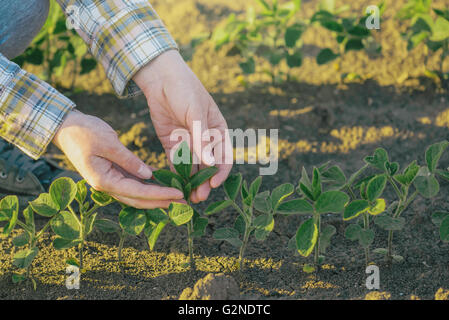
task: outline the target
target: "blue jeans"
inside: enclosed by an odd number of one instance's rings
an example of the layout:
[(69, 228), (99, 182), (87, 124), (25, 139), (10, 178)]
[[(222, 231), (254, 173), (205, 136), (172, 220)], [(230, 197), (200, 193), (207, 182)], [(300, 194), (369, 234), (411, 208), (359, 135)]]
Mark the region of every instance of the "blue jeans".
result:
[(43, 26), (48, 15), (49, 7), (49, 0), (0, 0), (0, 52), (9, 59), (12, 59), (23, 53)]

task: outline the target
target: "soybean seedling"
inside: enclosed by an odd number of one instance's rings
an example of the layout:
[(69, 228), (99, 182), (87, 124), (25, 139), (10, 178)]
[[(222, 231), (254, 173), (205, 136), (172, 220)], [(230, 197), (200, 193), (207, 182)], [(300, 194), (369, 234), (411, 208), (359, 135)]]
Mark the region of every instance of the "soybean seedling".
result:
[(432, 216), (432, 221), (435, 225), (439, 227), (439, 233), (441, 241), (445, 242), (449, 242), (449, 212), (441, 211), (436, 211)]
[(38, 240), (48, 228), (49, 222), (37, 233), (36, 230), (33, 211), (29, 205), (23, 211), (24, 223), (19, 218), (19, 202), (17, 196), (10, 195), (0, 200), (0, 222), (7, 222), (3, 229), (0, 236), (4, 237), (9, 236), (13, 229), (17, 226), (23, 229), (23, 232), (12, 240), (14, 246), (18, 248), (26, 247), (26, 249), (22, 249), (14, 254), (13, 259), (13, 265), (18, 268), (24, 270), (24, 272), (13, 273), (12, 280), (14, 283), (18, 283), (28, 279), (32, 282), (35, 291), (36, 289), (36, 281), (32, 278), (30, 269), (33, 261), (36, 257), (39, 251), (37, 244)]
[(436, 176), (439, 176), (449, 180), (449, 174), (445, 171), (441, 170), (437, 168), (439, 160), (449, 144), (446, 140), (432, 145), (426, 150), (425, 154), (426, 166), (419, 166), (416, 161), (411, 162), (400, 174), (398, 162), (389, 162), (387, 151), (381, 148), (376, 149), (374, 155), (365, 158), (365, 162), (385, 175), (389, 184), (393, 187), (397, 200), (392, 203), (384, 213), (377, 216), (374, 221), (376, 225), (383, 229), (388, 231), (388, 247), (375, 249), (373, 252), (385, 255), (389, 263), (393, 260), (400, 261), (404, 260), (401, 256), (393, 254), (393, 232), (402, 230), (405, 225), (405, 220), (401, 215), (416, 198), (419, 195), (425, 198), (433, 198), (438, 194), (440, 186)]
[[(410, 0), (401, 8), (396, 17), (402, 21), (409, 21), (409, 26), (403, 36), (407, 41), (407, 49), (410, 51), (422, 44), (425, 45), (426, 50), (436, 53), (441, 50), (439, 65), (439, 70), (430, 70), (426, 67), (425, 75), (431, 78), (436, 78), (443, 82), (449, 81), (449, 73), (443, 69), (444, 63), (449, 54), (449, 8), (433, 9), (436, 18), (434, 19), (431, 14), (432, 8), (432, 1), (426, 1)], [(425, 53), (425, 64), (427, 65), (429, 55)]]
[(216, 167), (208, 167), (203, 169), (192, 175), (192, 169), (193, 159), (187, 142), (183, 141), (174, 154), (173, 165), (176, 173), (163, 169), (153, 172), (154, 178), (162, 185), (175, 188), (183, 192), (185, 201), (186, 200), (188, 205), (177, 203), (172, 203), (167, 214), (164, 210), (154, 211), (149, 211), (149, 221), (146, 233), (149, 239), (150, 250), (152, 248), (161, 230), (169, 220), (163, 218), (162, 213), (176, 226), (187, 225), (187, 230), (190, 265), (194, 271), (196, 268), (193, 252), (193, 241), (195, 237), (199, 237), (203, 235), (208, 222), (207, 218), (203, 217), (192, 208), (190, 198), (191, 192), (215, 175), (218, 170)]
[(302, 174), (297, 191), (302, 197), (303, 205), (312, 216), (300, 225), (295, 236), (291, 241), (296, 243), (296, 248), (300, 255), (307, 257), (314, 251), (314, 266), (304, 265), (304, 271), (309, 272), (316, 270), (324, 258), (320, 254), (325, 252), (326, 248), (330, 245), (331, 238), (336, 232), (335, 226), (329, 225), (322, 229), (322, 215), (343, 212), (345, 205), (349, 202), (349, 198), (347, 194), (337, 189), (340, 187), (334, 186), (327, 191), (323, 191), (323, 180), (327, 180), (324, 172), (328, 171), (329, 176), (333, 176), (332, 180), (338, 181), (341, 180), (341, 170), (336, 166), (331, 171), (326, 170), (326, 165), (320, 168), (314, 168), (312, 180), (310, 180), (305, 169), (302, 170)]
[(385, 188), (387, 182), (387, 178), (385, 174), (381, 174), (373, 177), (369, 177), (358, 183), (360, 190), (361, 199), (357, 199), (351, 189), (350, 193), (352, 198), (350, 203), (345, 208), (343, 215), (344, 221), (355, 220), (353, 219), (362, 218), (357, 220), (362, 221), (362, 227), (359, 223), (351, 224), (346, 228), (345, 233), (346, 238), (353, 241), (358, 241), (360, 245), (364, 248), (365, 254), (365, 265), (368, 266), (370, 261), (370, 245), (373, 243), (375, 235), (374, 231), (370, 227), (370, 216), (376, 216), (385, 211), (386, 205), (385, 199), (380, 198)]
[[(286, 215), (298, 213), (303, 208), (294, 201), (283, 201), (294, 192), (294, 186), (288, 183), (279, 186), (271, 192), (267, 191), (259, 193), (262, 181), (262, 177), (258, 177), (248, 186), (247, 182), (243, 180), (241, 173), (230, 176), (225, 182), (224, 187), (226, 199), (212, 204), (206, 209), (206, 214), (210, 215), (221, 211), (232, 206), (239, 214), (234, 224), (234, 228), (222, 228), (218, 229), (214, 232), (213, 237), (218, 240), (223, 240), (240, 249), (239, 250), (238, 266), (240, 270), (244, 269), (244, 257), (249, 238), (252, 233), (257, 241), (264, 241), (273, 229), (275, 223), (274, 218), (277, 213)], [(237, 198), (240, 193), (241, 199), (241, 204), (237, 203)], [(261, 213), (256, 216), (256, 212)]]
[[(319, 10), (315, 13), (311, 19), (311, 23), (318, 23), (324, 28), (332, 32), (338, 44), (338, 49), (335, 53), (331, 48), (322, 49), (317, 56), (316, 60), (319, 65), (323, 65), (340, 58), (350, 51), (358, 51), (362, 50), (380, 52), (381, 48), (374, 40), (371, 30), (366, 27), (366, 21), (369, 15), (364, 15), (360, 17), (342, 17), (341, 13), (347, 11), (350, 7), (349, 5), (335, 8), (335, 0), (325, 0), (321, 2)], [(350, 72), (342, 76), (343, 79), (353, 79), (358, 78), (361, 76)], [(383, 3), (382, 2), (379, 6), (381, 15), (385, 8)], [(340, 64), (336, 63), (336, 68), (339, 69)]]
[[(301, 0), (294, 0), (279, 4), (279, 0), (264, 1), (266, 0), (257, 0), (260, 9), (257, 13), (253, 7), (249, 7), (246, 19), (240, 19), (233, 14), (229, 17), (224, 26), (216, 29), (212, 35), (212, 39), (215, 43), (217, 50), (227, 44), (231, 44), (232, 48), (228, 51), (228, 55), (240, 55), (243, 61), (240, 66), (244, 74), (248, 75), (257, 72), (256, 64), (259, 58), (266, 60), (271, 67), (262, 71), (269, 75), (274, 83), (278, 80), (290, 80), (290, 69), (301, 67), (303, 58), (301, 37), (307, 26), (298, 19), (297, 15), (301, 6)], [(279, 70), (279, 66), (284, 60), (288, 67), (288, 72), (285, 74)]]
[[(52, 183), (48, 193), (43, 193), (35, 200), (30, 203), (30, 205), (36, 213), (46, 216), (51, 217), (50, 224), (52, 230), (57, 236), (53, 242), (54, 248), (58, 250), (68, 249), (78, 245), (79, 255), (79, 262), (74, 259), (69, 259), (75, 264), (83, 271), (83, 253), (86, 237), (92, 232), (96, 219), (98, 208), (108, 205), (114, 201), (110, 196), (91, 188), (91, 198), (95, 204), (91, 206), (87, 200), (87, 191), (86, 182), (83, 180), (76, 183), (70, 178), (59, 178)], [(71, 205), (75, 199), (78, 204), (79, 214), (77, 215)]]

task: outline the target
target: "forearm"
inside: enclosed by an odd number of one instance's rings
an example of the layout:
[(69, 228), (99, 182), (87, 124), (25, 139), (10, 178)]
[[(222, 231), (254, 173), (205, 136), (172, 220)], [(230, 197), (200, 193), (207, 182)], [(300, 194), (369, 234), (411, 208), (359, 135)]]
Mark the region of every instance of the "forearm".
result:
[(163, 23), (148, 1), (104, 0), (100, 1), (86, 0), (57, 0), (65, 12), (74, 12), (69, 17), (80, 35), (88, 45), (92, 54), (104, 68), (107, 76), (118, 96), (123, 98), (133, 96), (142, 92), (132, 79), (137, 72), (158, 56), (169, 50), (177, 49), (177, 45), (168, 32)]
[(32, 158), (37, 159), (43, 154), (67, 115), (75, 106), (74, 103), (49, 85), (35, 76), (23, 70), (17, 65), (13, 63), (0, 54), (0, 136), (4, 139), (14, 144)]

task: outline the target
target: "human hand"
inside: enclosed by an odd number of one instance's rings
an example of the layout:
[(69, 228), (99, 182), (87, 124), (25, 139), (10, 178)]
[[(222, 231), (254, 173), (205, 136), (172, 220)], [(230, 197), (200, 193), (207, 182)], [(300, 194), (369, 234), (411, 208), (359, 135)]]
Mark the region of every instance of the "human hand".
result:
[(187, 130), (192, 138), (194, 134), (194, 121), (201, 124), (201, 133), (208, 132), (219, 132), (218, 139), (214, 134), (213, 148), (205, 153), (206, 147), (211, 141), (193, 141), (192, 148), (194, 153), (202, 164), (193, 167), (192, 174), (205, 167), (215, 164), (219, 170), (216, 175), (192, 192), (191, 201), (196, 203), (207, 199), (211, 189), (219, 187), (226, 179), (232, 167), (232, 148), (229, 142), (229, 137), (226, 132), (227, 124), (218, 107), (210, 95), (176, 50), (170, 50), (160, 55), (137, 73), (133, 79), (146, 95), (152, 121), (156, 132), (169, 159), (172, 149), (180, 142), (169, 139), (175, 130), (182, 129)]
[(122, 203), (138, 208), (146, 209), (161, 208), (167, 208), (171, 202), (182, 202), (183, 193), (176, 189), (143, 183), (140, 179), (149, 179), (152, 175), (151, 169), (120, 142), (116, 133), (110, 126), (99, 118), (87, 115), (77, 111), (71, 111), (66, 117), (63, 123), (53, 139), (53, 143), (65, 154), (84, 179), (96, 190), (106, 192)]

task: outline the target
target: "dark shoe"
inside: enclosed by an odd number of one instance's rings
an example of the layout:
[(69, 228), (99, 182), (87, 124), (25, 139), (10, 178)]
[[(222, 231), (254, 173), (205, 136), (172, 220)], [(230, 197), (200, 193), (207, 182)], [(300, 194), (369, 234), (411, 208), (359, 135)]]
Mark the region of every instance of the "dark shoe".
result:
[(48, 192), (51, 183), (56, 179), (62, 177), (67, 177), (71, 178), (76, 182), (82, 179), (80, 175), (72, 171), (65, 170), (51, 160), (46, 158), (42, 158), (38, 160), (34, 160), (15, 147), (4, 140), (0, 138), (0, 199), (7, 195), (17, 195), (20, 201), (21, 207), (27, 205), (28, 201), (34, 200), (40, 193)]

